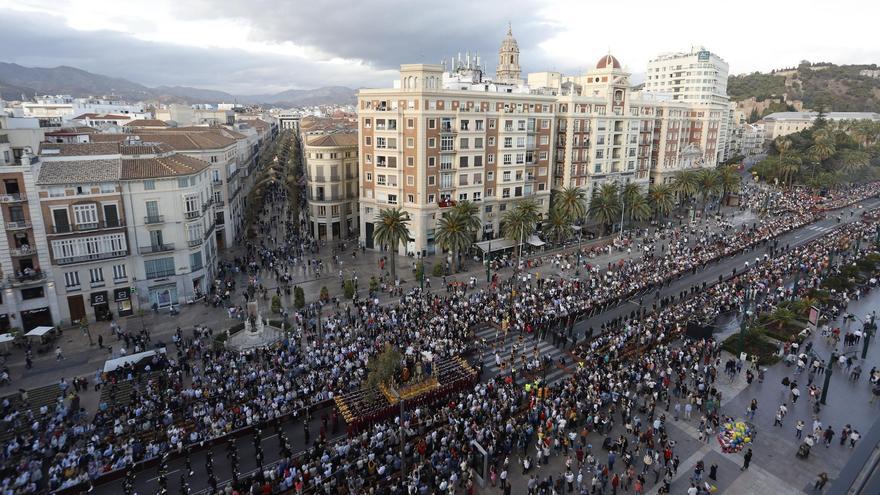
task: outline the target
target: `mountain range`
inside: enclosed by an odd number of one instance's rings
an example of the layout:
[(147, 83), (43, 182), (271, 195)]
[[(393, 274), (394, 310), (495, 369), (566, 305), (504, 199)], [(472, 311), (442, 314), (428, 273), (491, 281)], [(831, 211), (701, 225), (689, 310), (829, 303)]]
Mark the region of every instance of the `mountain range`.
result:
[(149, 87), (126, 79), (97, 74), (73, 67), (63, 66), (49, 68), (27, 67), (13, 63), (0, 62), (0, 98), (11, 100), (16, 100), (36, 94), (62, 94), (81, 97), (88, 96), (115, 95), (125, 100), (165, 103), (208, 103), (233, 102), (290, 107), (336, 104), (354, 104), (356, 100), (356, 90), (340, 86), (331, 86), (312, 89), (292, 89), (273, 94), (253, 95), (236, 95), (221, 91), (183, 86), (167, 86)]

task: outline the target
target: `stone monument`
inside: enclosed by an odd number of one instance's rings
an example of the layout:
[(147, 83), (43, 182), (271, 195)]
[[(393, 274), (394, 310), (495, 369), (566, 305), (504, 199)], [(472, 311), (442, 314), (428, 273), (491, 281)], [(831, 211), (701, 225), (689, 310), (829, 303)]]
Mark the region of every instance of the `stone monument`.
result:
[(283, 333), (280, 329), (266, 324), (259, 311), (257, 300), (252, 300), (247, 303), (244, 325), (244, 330), (231, 335), (227, 341), (227, 346), (237, 350), (245, 350), (268, 346), (281, 340)]

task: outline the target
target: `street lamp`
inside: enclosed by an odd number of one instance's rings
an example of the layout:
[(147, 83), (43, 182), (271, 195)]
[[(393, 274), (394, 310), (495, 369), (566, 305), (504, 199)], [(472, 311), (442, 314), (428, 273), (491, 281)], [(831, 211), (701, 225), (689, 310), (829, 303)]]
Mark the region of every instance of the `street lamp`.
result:
[(488, 285), (491, 279), (490, 269), (491, 271), (491, 238), (488, 244), (488, 250), (484, 254), (484, 261), (486, 265), (486, 281)]
[(743, 303), (743, 315), (740, 327), (740, 334), (739, 351), (741, 355), (744, 351), (744, 340), (749, 318), (749, 309), (751, 301), (751, 285), (746, 287), (745, 297)]
[(833, 369), (834, 362), (836, 361), (836, 352), (832, 351), (825, 368), (825, 377), (821, 394), (820, 401), (821, 404), (825, 405)]

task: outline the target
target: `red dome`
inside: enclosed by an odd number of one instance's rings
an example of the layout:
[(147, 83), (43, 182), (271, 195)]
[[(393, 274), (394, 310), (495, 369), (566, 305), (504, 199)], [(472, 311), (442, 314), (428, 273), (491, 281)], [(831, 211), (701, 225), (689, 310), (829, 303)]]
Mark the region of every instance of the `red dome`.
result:
[(615, 57), (609, 54), (602, 57), (598, 62), (596, 66), (597, 69), (602, 69), (610, 67), (619, 69), (621, 66), (619, 62)]

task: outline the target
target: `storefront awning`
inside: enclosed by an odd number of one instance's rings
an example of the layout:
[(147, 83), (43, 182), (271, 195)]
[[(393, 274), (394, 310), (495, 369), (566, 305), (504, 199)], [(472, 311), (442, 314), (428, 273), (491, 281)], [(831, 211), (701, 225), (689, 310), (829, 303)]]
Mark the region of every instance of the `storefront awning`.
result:
[(125, 366), (127, 364), (136, 364), (143, 360), (152, 358), (154, 355), (166, 353), (166, 347), (161, 347), (157, 350), (152, 350), (121, 357), (106, 361), (104, 367), (104, 372), (110, 372)]
[(526, 242), (531, 246), (540, 247), (546, 244), (545, 242), (541, 240), (538, 236), (534, 235), (533, 235), (528, 238)]
[(485, 253), (493, 252), (508, 249), (513, 247), (517, 244), (516, 241), (508, 239), (495, 239), (487, 241), (482, 241), (475, 244), (480, 249)]
[(53, 330), (53, 327), (45, 326), (41, 326), (33, 329), (26, 333), (25, 335), (29, 337), (40, 337)]

